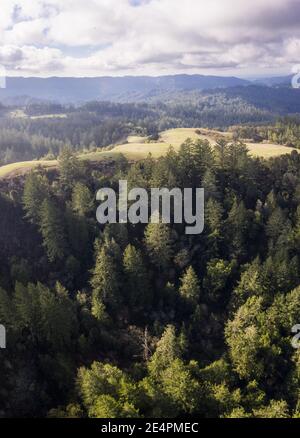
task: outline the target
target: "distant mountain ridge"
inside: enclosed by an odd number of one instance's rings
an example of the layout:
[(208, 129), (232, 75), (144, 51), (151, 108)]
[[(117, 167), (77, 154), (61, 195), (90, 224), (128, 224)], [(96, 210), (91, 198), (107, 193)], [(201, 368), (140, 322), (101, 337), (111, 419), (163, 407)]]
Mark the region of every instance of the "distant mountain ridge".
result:
[(289, 75), (287, 76), (283, 76), (266, 78), (262, 78), (254, 81), (254, 84), (267, 86), (272, 87), (291, 87), (291, 83), (293, 75)]
[(246, 80), (234, 77), (207, 76), (201, 75), (175, 75), (171, 76), (161, 76), (157, 77), (143, 76), (105, 77), (86, 78), (58, 77), (42, 78), (32, 77), (28, 78), (16, 77), (8, 77), (6, 89), (0, 89), (0, 101), (7, 102), (21, 97), (42, 100), (48, 100), (63, 103), (74, 103), (85, 102), (93, 100), (105, 100), (119, 102), (125, 102), (146, 101), (171, 92), (194, 91), (201, 91), (209, 89), (224, 88), (249, 85), (251, 82)]
[(241, 99), (248, 104), (253, 106), (259, 109), (267, 111), (271, 113), (280, 115), (295, 114), (300, 114), (300, 89), (293, 89), (292, 87), (276, 86), (270, 87), (272, 86), (257, 85), (253, 84), (246, 87), (232, 87), (224, 89), (206, 90), (202, 93), (209, 95), (210, 99), (213, 95), (222, 94), (228, 99), (234, 99), (238, 98)]

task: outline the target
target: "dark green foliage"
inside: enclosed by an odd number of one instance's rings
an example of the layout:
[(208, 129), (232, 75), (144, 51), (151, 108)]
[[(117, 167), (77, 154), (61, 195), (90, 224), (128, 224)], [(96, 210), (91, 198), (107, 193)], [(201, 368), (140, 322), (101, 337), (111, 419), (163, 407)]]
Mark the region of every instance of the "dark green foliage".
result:
[(65, 226), (62, 214), (58, 207), (51, 199), (47, 199), (41, 204), (40, 221), (40, 229), (43, 239), (43, 243), (47, 253), (50, 262), (58, 261), (63, 259), (65, 257), (67, 249), (67, 244), (65, 234)]
[(181, 285), (179, 291), (182, 298), (185, 303), (186, 303), (192, 308), (198, 304), (200, 297), (200, 286), (199, 281), (195, 272), (193, 268), (189, 267), (181, 280)]
[[(299, 283), (300, 265), (300, 160), (298, 152), (268, 161), (249, 158), (243, 143), (218, 140), (217, 147), (213, 150), (207, 142), (185, 142), (178, 153), (171, 149), (165, 157), (156, 161), (151, 157), (132, 165), (113, 162), (107, 170), (100, 162), (96, 172), (80, 164), (69, 147), (61, 153), (59, 175), (38, 171), (27, 176), (24, 187), (21, 180), (13, 180), (14, 197), (10, 187), (3, 186), (0, 201), (1, 208), (0, 251), (0, 322), (8, 328), (8, 347), (0, 364), (0, 416), (99, 417), (109, 418), (150, 417), (169, 418), (183, 416), (242, 418), (299, 417), (299, 351), (291, 346), (291, 328), (299, 323), (300, 305)], [(102, 185), (115, 187), (119, 178), (129, 180), (129, 186), (152, 187), (202, 187), (206, 188), (205, 229), (201, 235), (187, 236), (181, 224), (114, 224), (103, 226), (96, 223), (94, 193)]]
[(26, 218), (30, 220), (33, 224), (39, 224), (41, 217), (41, 206), (48, 196), (47, 179), (39, 174), (34, 172), (30, 173), (26, 179), (23, 196), (23, 200), (24, 208), (26, 212)]
[(166, 270), (170, 265), (173, 254), (173, 240), (172, 231), (168, 225), (160, 223), (150, 223), (147, 227), (145, 231), (145, 243), (147, 251), (152, 262), (154, 266), (160, 270)]
[(109, 249), (104, 245), (96, 256), (96, 262), (91, 281), (91, 285), (93, 289), (92, 308), (92, 312), (95, 317), (100, 320), (103, 316), (106, 307), (112, 309), (116, 309), (120, 304), (121, 297), (120, 292), (120, 281), (117, 263), (112, 254), (111, 248)]
[(132, 312), (135, 310), (138, 312), (146, 308), (151, 305), (152, 301), (150, 285), (147, 270), (144, 263), (142, 253), (133, 246), (132, 245), (128, 245), (125, 250), (123, 258), (124, 271), (127, 281), (125, 285), (125, 294), (128, 300), (128, 304)]

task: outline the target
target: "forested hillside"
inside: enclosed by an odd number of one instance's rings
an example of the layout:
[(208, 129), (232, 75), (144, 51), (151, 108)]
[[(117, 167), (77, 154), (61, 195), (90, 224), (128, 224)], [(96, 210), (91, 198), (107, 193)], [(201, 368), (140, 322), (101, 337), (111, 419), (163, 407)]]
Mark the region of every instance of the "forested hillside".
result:
[[(291, 98), (277, 95), (273, 89), (268, 89), (268, 96), (261, 97), (260, 87), (241, 87), (242, 95), (236, 89), (218, 90), (201, 93), (187, 92), (178, 94), (168, 93), (164, 95), (164, 103), (131, 103), (89, 102), (80, 106), (64, 105), (48, 102), (29, 102), (23, 106), (0, 106), (0, 165), (43, 158), (56, 159), (64, 145), (69, 144), (75, 151), (92, 150), (126, 142), (128, 135), (142, 135), (157, 140), (159, 132), (173, 128), (195, 128), (204, 127), (224, 130), (233, 125), (257, 126), (262, 125), (273, 125), (281, 114), (300, 113), (300, 102), (298, 90), (291, 90)], [(293, 131), (293, 136), (278, 137), (265, 135), (265, 139), (275, 143), (299, 146), (298, 133)], [(295, 114), (291, 122), (299, 126), (299, 115)], [(269, 103), (268, 109), (265, 103), (267, 99)], [(283, 128), (288, 125), (285, 120)]]
[[(222, 139), (213, 150), (208, 141), (185, 142), (178, 153), (170, 150), (166, 157), (156, 160), (149, 158), (131, 165), (121, 158), (107, 168), (92, 169), (89, 164), (78, 161), (71, 148), (64, 148), (59, 157), (59, 172), (49, 173), (39, 169), (22, 179), (2, 182), (0, 200), (0, 320), (7, 328), (7, 348), (0, 363), (0, 416), (99, 417), (176, 417), (182, 415), (196, 415), (200, 417), (299, 417), (300, 352), (292, 347), (291, 327), (300, 322), (300, 250), (300, 156), (297, 152), (267, 161), (250, 158), (241, 142), (229, 144)], [(194, 236), (185, 235), (183, 225), (150, 224), (100, 226), (96, 221), (95, 192), (102, 187), (117, 188), (119, 179), (127, 179), (130, 187), (205, 187), (205, 233)]]
[(231, 127), (231, 131), (236, 139), (247, 140), (245, 139), (255, 142), (269, 141), (276, 144), (287, 145), (285, 146), (300, 148), (300, 121), (299, 117), (284, 117), (277, 120), (275, 124), (267, 126), (256, 126), (252, 125)]

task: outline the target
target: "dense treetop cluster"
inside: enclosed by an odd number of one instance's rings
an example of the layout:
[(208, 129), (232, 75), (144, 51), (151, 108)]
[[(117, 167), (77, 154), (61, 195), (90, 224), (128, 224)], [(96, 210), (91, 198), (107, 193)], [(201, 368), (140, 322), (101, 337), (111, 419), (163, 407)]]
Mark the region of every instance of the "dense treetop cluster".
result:
[[(0, 416), (101, 417), (175, 417), (181, 415), (197, 415), (201, 417), (296, 417), (300, 415), (299, 396), (300, 354), (291, 345), (291, 328), (300, 321), (300, 156), (297, 152), (267, 161), (250, 158), (243, 143), (220, 140), (214, 149), (207, 141), (185, 142), (177, 154), (171, 148), (165, 157), (155, 161), (151, 156), (132, 165), (120, 158), (112, 165), (110, 174), (78, 160), (70, 148), (64, 148), (59, 157), (59, 172), (55, 175), (39, 169), (28, 175), (24, 184), (16, 182), (14, 190), (2, 190), (0, 198), (0, 321), (8, 328), (7, 350), (1, 351), (0, 372)], [(96, 221), (95, 192), (102, 187), (117, 188), (119, 179), (127, 179), (130, 187), (205, 187), (205, 233), (193, 236), (184, 235), (184, 225), (149, 224), (100, 226)]]

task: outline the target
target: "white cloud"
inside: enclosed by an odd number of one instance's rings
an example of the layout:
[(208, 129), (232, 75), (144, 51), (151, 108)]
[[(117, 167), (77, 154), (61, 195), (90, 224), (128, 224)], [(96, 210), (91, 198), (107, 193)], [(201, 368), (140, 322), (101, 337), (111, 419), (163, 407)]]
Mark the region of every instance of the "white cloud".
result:
[(58, 49), (45, 47), (43, 48), (38, 48), (34, 46), (27, 46), (21, 47), (10, 45), (6, 45), (0, 48), (0, 64), (6, 67), (6, 71), (12, 71), (21, 73), (24, 71), (30, 74), (35, 74), (37, 75), (45, 71), (59, 71), (64, 68), (63, 57), (63, 53)]
[(0, 48), (0, 60), (11, 74), (33, 74), (46, 75), (57, 74), (66, 75), (141, 74), (156, 74), (182, 72), (236, 72), (284, 69), (288, 72), (294, 62), (300, 63), (300, 0), (253, 0), (249, 2), (237, 0), (152, 0), (136, 2), (125, 0), (1, 0), (0, 33), (2, 44)]

